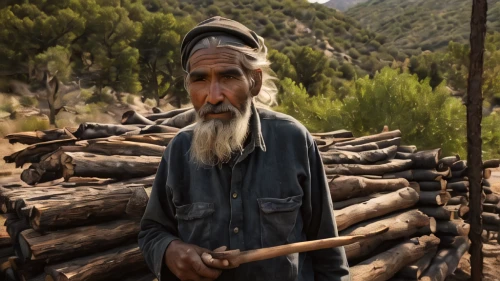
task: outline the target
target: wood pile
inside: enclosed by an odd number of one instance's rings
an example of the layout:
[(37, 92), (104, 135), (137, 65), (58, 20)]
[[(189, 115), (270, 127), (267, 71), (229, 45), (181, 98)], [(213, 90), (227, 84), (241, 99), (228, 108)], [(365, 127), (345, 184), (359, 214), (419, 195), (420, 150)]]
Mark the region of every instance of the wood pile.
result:
[[(27, 166), (19, 180), (12, 180), (0, 187), (0, 270), (5, 280), (156, 280), (147, 268), (137, 245), (140, 219), (145, 209), (156, 170), (164, 150), (179, 129), (194, 121), (192, 108), (143, 116), (135, 112), (124, 113), (121, 125), (85, 123), (76, 128), (70, 128), (12, 134), (7, 137), (11, 143), (20, 142), (28, 145), (25, 149), (3, 158), (6, 162), (15, 163), (18, 167)], [(395, 131), (357, 138), (347, 131), (341, 130), (328, 133), (313, 134), (321, 153), (330, 188), (340, 235), (356, 235), (386, 226), (390, 229), (385, 233), (345, 247), (354, 280), (443, 280), (455, 270), (461, 257), (468, 248), (467, 200), (468, 182), (466, 176), (466, 163), (457, 156), (441, 158), (439, 149), (416, 152), (415, 146), (401, 146), (401, 132)], [(495, 232), (499, 230), (500, 220), (498, 216), (500, 197), (489, 189), (485, 180), (484, 228)], [(488, 169), (499, 165), (498, 160), (484, 162), (484, 178), (492, 174)]]

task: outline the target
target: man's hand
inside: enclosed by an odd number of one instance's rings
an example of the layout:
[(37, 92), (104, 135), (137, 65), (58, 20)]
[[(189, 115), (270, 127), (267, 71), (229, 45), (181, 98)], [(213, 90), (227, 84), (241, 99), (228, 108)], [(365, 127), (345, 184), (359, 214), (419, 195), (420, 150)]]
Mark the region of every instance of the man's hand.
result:
[(212, 281), (219, 277), (222, 271), (220, 270), (207, 267), (201, 258), (201, 254), (209, 252), (209, 250), (190, 244), (185, 243), (179, 240), (174, 240), (169, 245), (165, 253), (165, 262), (170, 271), (182, 281)]

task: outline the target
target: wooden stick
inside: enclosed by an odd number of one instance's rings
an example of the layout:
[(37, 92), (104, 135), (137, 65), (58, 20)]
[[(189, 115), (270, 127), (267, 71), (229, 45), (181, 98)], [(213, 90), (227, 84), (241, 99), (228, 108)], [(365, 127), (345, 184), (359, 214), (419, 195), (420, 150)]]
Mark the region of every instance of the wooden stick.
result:
[(357, 242), (358, 241), (384, 233), (389, 230), (387, 226), (366, 234), (361, 235), (337, 237), (317, 240), (294, 243), (272, 247), (258, 249), (246, 251), (234, 250), (219, 252), (211, 252), (209, 253), (214, 259), (229, 260), (229, 267), (221, 267), (221, 269), (225, 269), (237, 267), (241, 264), (256, 261), (264, 260), (295, 253), (312, 251), (329, 248), (339, 247)]

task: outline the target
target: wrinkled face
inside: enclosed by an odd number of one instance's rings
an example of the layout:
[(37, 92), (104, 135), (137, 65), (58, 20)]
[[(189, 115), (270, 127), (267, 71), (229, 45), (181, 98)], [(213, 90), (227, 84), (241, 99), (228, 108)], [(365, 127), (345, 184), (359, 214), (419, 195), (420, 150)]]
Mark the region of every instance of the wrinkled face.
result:
[[(189, 73), (187, 83), (187, 89), (190, 94), (192, 103), (200, 118), (205, 121), (215, 119), (223, 121), (229, 121), (235, 118), (235, 114), (231, 110), (238, 110), (241, 114), (245, 113), (248, 104), (253, 96), (257, 95), (260, 90), (260, 84), (251, 82), (248, 78), (241, 65), (238, 51), (232, 49), (221, 47), (218, 48), (212, 47), (211, 48), (198, 50), (191, 56), (190, 61)], [(256, 80), (260, 80), (258, 76)]]

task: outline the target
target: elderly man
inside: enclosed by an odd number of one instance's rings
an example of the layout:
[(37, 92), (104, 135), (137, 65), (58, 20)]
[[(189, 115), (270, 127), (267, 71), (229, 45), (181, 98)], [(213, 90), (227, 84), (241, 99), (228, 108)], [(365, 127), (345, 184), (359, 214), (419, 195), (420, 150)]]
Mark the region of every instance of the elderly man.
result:
[(218, 248), (247, 250), (338, 236), (329, 191), (317, 146), (305, 128), (292, 117), (257, 107), (257, 104), (271, 104), (275, 102), (276, 89), (272, 79), (263, 38), (239, 23), (225, 18), (215, 17), (201, 23), (186, 35), (181, 46), (183, 67), (186, 71), (185, 85), (196, 112), (197, 122), (181, 131), (169, 144), (160, 163), (148, 205), (141, 223), (139, 242), (147, 263), (160, 280), (227, 280), (236, 281), (349, 280), (349, 272), (343, 248), (334, 248), (286, 256), (242, 265), (236, 268), (219, 270), (212, 266), (225, 267), (228, 261), (214, 260), (205, 252)]

